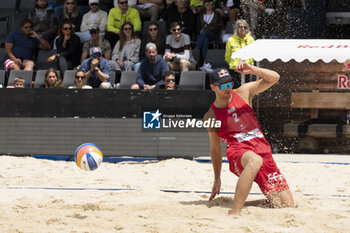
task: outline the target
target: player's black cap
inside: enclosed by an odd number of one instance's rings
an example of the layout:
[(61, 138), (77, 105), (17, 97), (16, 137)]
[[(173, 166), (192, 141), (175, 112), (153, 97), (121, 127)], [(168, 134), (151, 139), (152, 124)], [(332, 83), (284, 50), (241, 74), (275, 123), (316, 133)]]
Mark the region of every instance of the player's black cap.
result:
[(209, 77), (210, 84), (216, 83), (221, 84), (223, 84), (232, 81), (232, 78), (229, 72), (226, 68), (216, 68), (218, 69), (213, 70)]

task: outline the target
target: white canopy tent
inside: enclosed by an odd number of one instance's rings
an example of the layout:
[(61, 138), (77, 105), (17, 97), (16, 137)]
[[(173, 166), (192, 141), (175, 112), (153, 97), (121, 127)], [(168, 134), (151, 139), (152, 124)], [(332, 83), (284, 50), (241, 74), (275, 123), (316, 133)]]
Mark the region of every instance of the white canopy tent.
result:
[(240, 58), (244, 60), (252, 58), (256, 61), (261, 61), (265, 59), (272, 62), (280, 59), (284, 62), (287, 62), (293, 59), (298, 62), (301, 62), (308, 59), (311, 62), (315, 62), (321, 60), (328, 63), (334, 60), (340, 63), (344, 62), (348, 59), (350, 59), (350, 40), (322, 40), (312, 39), (308, 40), (288, 39), (260, 39), (243, 48), (232, 54), (231, 58)]
[[(230, 58), (239, 58), (243, 60), (251, 58), (258, 62), (266, 59), (271, 62), (275, 61), (279, 59), (285, 62), (292, 60), (299, 62), (303, 62), (305, 60), (312, 62), (316, 62), (319, 60), (328, 63), (335, 60), (341, 64), (350, 58), (350, 40), (322, 40), (312, 39), (308, 40), (304, 39), (303, 40), (299, 39), (260, 39), (243, 48), (232, 54)], [(245, 81), (245, 77), (242, 75), (242, 85)]]

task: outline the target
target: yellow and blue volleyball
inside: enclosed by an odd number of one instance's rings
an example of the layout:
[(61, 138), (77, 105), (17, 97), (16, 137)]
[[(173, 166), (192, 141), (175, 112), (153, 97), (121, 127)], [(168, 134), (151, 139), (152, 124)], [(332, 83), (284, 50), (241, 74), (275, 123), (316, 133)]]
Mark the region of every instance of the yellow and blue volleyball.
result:
[(78, 167), (82, 169), (87, 171), (91, 171), (96, 169), (99, 167), (103, 160), (103, 155), (100, 149), (95, 145), (91, 143), (87, 143), (80, 145), (75, 152), (74, 157), (74, 159)]

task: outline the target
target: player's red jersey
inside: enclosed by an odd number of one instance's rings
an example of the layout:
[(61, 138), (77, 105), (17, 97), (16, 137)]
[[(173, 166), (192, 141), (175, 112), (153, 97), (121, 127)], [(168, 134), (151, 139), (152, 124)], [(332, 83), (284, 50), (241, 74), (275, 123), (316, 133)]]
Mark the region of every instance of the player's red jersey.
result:
[(226, 152), (231, 171), (239, 177), (243, 170), (241, 163), (241, 158), (244, 153), (248, 151), (252, 151), (261, 156), (263, 160), (263, 164), (258, 173), (255, 180), (264, 194), (268, 195), (274, 192), (284, 190), (288, 188), (288, 186), (285, 179), (277, 167), (272, 157), (271, 148), (264, 136), (259, 125), (258, 121), (253, 109), (234, 91), (232, 91), (232, 99), (226, 108), (219, 109), (212, 105), (211, 106), (215, 114), (217, 120), (221, 120), (221, 126), (217, 135), (227, 144), (227, 148)]

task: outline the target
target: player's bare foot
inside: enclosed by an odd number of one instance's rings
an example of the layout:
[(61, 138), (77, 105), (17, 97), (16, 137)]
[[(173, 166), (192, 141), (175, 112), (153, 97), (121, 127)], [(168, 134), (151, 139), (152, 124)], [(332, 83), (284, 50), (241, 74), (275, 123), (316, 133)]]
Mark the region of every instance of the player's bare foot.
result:
[(228, 214), (234, 216), (240, 216), (240, 211), (233, 210), (229, 210)]

